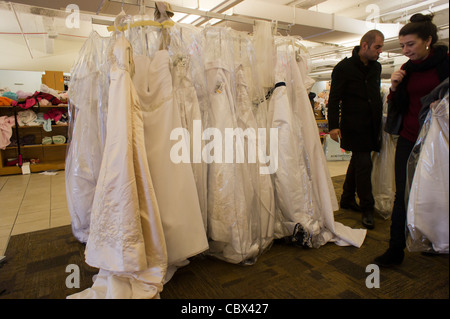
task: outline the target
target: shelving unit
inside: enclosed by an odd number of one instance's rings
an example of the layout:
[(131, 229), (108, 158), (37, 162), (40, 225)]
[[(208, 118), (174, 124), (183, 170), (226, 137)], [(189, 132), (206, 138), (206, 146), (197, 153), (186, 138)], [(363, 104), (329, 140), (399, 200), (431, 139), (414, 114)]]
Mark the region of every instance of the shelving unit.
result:
[[(18, 130), (19, 139), (27, 135), (35, 135), (35, 144), (29, 145), (7, 146), (5, 150), (0, 150), (0, 175), (22, 174), (22, 168), (16, 165), (12, 166), (6, 166), (7, 160), (17, 158), (21, 155), (23, 162), (30, 162), (31, 159), (36, 159), (40, 161), (35, 164), (30, 164), (30, 172), (39, 172), (49, 170), (59, 170), (65, 168), (65, 162), (66, 150), (68, 143), (60, 144), (42, 144), (42, 139), (47, 136), (63, 135), (68, 138), (68, 124), (54, 124), (50, 132), (45, 131), (42, 125), (34, 126), (13, 126), (13, 133), (12, 137), (16, 137), (16, 130)], [(0, 106), (0, 116), (13, 116), (22, 110), (20, 107), (6, 106)], [(38, 108), (32, 107), (31, 110), (45, 113), (52, 108), (63, 108), (67, 109), (67, 104), (57, 105), (41, 106)]]
[[(328, 133), (328, 120), (324, 119), (316, 119), (316, 121), (319, 131), (319, 133)], [(320, 135), (321, 142), (323, 143), (324, 135)]]

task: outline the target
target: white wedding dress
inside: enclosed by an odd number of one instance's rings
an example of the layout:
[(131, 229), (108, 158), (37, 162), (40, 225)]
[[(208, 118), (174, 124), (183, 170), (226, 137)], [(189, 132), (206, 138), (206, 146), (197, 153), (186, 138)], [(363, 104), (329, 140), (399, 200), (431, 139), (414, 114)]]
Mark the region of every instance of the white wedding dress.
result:
[(172, 146), (177, 142), (170, 140), (172, 129), (182, 128), (180, 112), (174, 98), (173, 83), (169, 65), (169, 55), (167, 50), (156, 51), (153, 58), (146, 56), (135, 56), (136, 73), (133, 78), (141, 106), (144, 123), (145, 148), (147, 153), (147, 160), (152, 176), (166, 241), (169, 266), (187, 262), (186, 259), (201, 253), (208, 249), (208, 244), (193, 171), (190, 163), (174, 163), (170, 155)]
[(80, 242), (86, 243), (89, 236), (91, 210), (102, 159), (106, 132), (106, 118), (108, 102), (108, 92), (109, 88), (108, 79), (109, 70), (106, 59), (106, 51), (111, 38), (103, 38), (93, 31), (81, 49), (79, 56), (72, 69), (71, 84), (69, 89), (71, 118), (73, 122), (70, 127), (70, 144), (66, 155), (65, 166), (66, 195), (73, 233)]
[(85, 252), (87, 264), (100, 269), (92, 287), (67, 298), (158, 298), (163, 286), (167, 269), (167, 252), (161, 218), (147, 161), (147, 154), (145, 149), (143, 119), (138, 97), (131, 79), (134, 69), (132, 49), (128, 41), (122, 36), (116, 39), (109, 57), (111, 63), (106, 142), (92, 207), (90, 230)]

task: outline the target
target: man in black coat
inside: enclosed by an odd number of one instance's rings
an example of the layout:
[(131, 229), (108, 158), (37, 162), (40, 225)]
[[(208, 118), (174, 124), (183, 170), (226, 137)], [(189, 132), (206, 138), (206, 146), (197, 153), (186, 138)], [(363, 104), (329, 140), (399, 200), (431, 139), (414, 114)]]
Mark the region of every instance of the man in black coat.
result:
[[(384, 36), (379, 30), (371, 30), (362, 37), (359, 45), (353, 49), (352, 57), (343, 59), (335, 67), (332, 73), (331, 86), (328, 103), (328, 118), (330, 137), (341, 144), (342, 148), (353, 153), (348, 168), (343, 188), (343, 193), (340, 203), (341, 208), (354, 210), (363, 212), (362, 223), (368, 229), (374, 229), (374, 221), (373, 217), (374, 201), (372, 192), (371, 177), (372, 166), (371, 151), (379, 152), (381, 145), (381, 137), (382, 101), (380, 92), (381, 74), (381, 64), (377, 61), (384, 45)], [(357, 193), (360, 203), (356, 204), (355, 193)]]

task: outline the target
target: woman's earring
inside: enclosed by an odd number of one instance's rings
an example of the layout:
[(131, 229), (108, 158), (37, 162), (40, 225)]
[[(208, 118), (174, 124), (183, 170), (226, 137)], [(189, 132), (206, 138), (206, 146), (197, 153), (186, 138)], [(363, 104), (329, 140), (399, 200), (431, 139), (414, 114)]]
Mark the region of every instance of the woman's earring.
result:
[(426, 46), (426, 50), (429, 50), (429, 46)]

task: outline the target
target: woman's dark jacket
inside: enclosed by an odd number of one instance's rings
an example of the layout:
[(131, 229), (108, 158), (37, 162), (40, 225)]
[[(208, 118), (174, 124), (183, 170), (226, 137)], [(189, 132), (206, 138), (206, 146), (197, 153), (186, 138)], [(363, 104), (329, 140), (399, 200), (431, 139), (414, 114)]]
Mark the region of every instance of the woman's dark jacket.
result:
[(352, 57), (344, 59), (337, 64), (333, 70), (330, 93), (328, 103), (328, 122), (330, 131), (336, 128), (340, 128), (342, 136), (341, 141), (341, 147), (346, 150), (357, 152), (362, 152), (379, 151), (381, 144), (381, 135), (382, 103), (380, 90), (381, 76), (381, 64), (376, 61), (369, 61), (368, 66), (365, 66), (358, 54), (360, 47), (358, 46), (353, 49)]
[[(434, 47), (435, 53), (428, 60), (423, 63), (417, 64), (412, 63), (410, 59), (400, 68), (406, 71), (406, 74), (402, 81), (398, 86), (393, 97), (388, 100), (388, 112), (385, 127), (384, 129), (388, 134), (399, 135), (403, 124), (403, 116), (407, 110), (409, 105), (409, 99), (407, 91), (407, 86), (409, 77), (412, 72), (422, 72), (436, 67), (440, 82), (444, 81), (449, 75), (449, 65), (448, 48), (442, 44)], [(429, 110), (429, 105), (423, 105), (419, 113), (419, 118), (423, 120), (426, 116)]]

